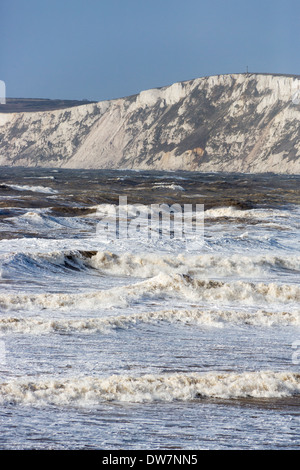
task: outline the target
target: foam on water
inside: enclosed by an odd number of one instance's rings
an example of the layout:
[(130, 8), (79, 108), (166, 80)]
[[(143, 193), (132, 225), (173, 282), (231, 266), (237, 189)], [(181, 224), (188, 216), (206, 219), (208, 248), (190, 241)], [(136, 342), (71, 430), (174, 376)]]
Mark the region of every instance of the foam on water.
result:
[(284, 271), (300, 272), (300, 256), (291, 255), (287, 256), (263, 255), (250, 256), (234, 255), (229, 256), (218, 254), (194, 254), (156, 255), (152, 253), (147, 254), (145, 253), (141, 254), (123, 253), (119, 254), (108, 252), (98, 252), (87, 261), (89, 265), (105, 273), (112, 275), (134, 275), (140, 277), (146, 278), (154, 276), (162, 272), (169, 274), (176, 273), (180, 273), (192, 276), (196, 275), (198, 276), (212, 274), (220, 276), (243, 276), (246, 272), (248, 277), (253, 277), (266, 276), (277, 271), (286, 270)]
[(103, 306), (127, 306), (133, 303), (142, 302), (148, 299), (165, 300), (169, 297), (175, 299), (182, 298), (189, 302), (206, 301), (233, 303), (241, 302), (251, 305), (267, 305), (273, 302), (285, 305), (297, 305), (300, 300), (300, 286), (296, 284), (286, 284), (236, 281), (231, 283), (213, 280), (197, 280), (181, 274), (171, 275), (161, 273), (146, 280), (135, 283), (92, 292), (77, 293), (69, 294), (65, 293), (27, 294), (0, 294), (0, 309), (31, 309), (35, 308), (52, 309), (68, 309), (72, 308), (97, 310)]
[(14, 190), (21, 191), (27, 191), (40, 193), (49, 194), (55, 194), (58, 192), (52, 188), (43, 186), (37, 186), (23, 185), (7, 184), (7, 186)]
[(60, 268), (72, 268), (78, 270), (92, 269), (102, 275), (109, 276), (133, 277), (145, 279), (164, 273), (169, 275), (180, 274), (198, 278), (207, 278), (208, 275), (220, 278), (237, 277), (250, 277), (254, 279), (281, 276), (283, 272), (287, 278), (289, 274), (293, 276), (300, 272), (300, 256), (294, 255), (273, 255), (269, 254), (253, 255), (240, 255), (236, 254), (228, 255), (206, 253), (193, 255), (186, 253), (172, 255), (164, 253), (160, 254), (150, 253), (135, 253), (129, 252), (117, 253), (106, 251), (67, 250), (61, 251), (38, 253), (23, 252), (0, 256), (0, 264), (3, 275), (9, 277), (11, 273), (26, 272), (31, 271), (33, 275), (35, 270), (49, 272), (49, 270), (59, 272)]
[(86, 227), (86, 225), (84, 221), (78, 218), (72, 218), (56, 217), (31, 211), (17, 217), (12, 217), (8, 220), (23, 230), (29, 227), (41, 231), (51, 229), (69, 228), (82, 229)]
[(204, 398), (214, 398), (233, 399), (249, 397), (258, 398), (279, 398), (300, 395), (300, 374), (288, 372), (258, 371), (259, 372), (231, 373), (223, 373), (213, 372), (201, 374), (194, 373), (187, 374), (130, 376), (116, 375), (105, 378), (86, 377), (69, 379), (44, 379), (36, 381), (22, 379), (0, 384), (0, 403), (11, 402), (28, 405), (50, 405), (64, 406), (68, 405), (89, 406), (111, 401), (136, 403), (155, 402), (189, 401)]
[[(130, 429), (137, 429), (137, 422), (149, 425), (147, 433), (139, 432), (144, 448), (151, 448), (153, 443), (161, 448), (166, 444), (175, 448), (211, 446), (215, 448), (222, 442), (225, 448), (231, 447), (233, 435), (237, 446), (246, 446), (245, 442), (260, 442), (263, 448), (271, 439), (282, 436), (282, 416), (277, 415), (273, 400), (281, 399), (284, 406), (296, 406), (300, 396), (299, 360), (300, 286), (298, 179), (272, 176), (161, 173), (57, 170), (3, 170), (1, 182), (0, 299), (0, 345), (5, 345), (6, 357), (0, 357), (0, 403), (3, 413), (9, 412), (12, 420), (4, 423), (0, 446), (10, 446), (18, 429), (20, 447), (32, 446), (25, 427), (35, 420), (35, 429), (42, 429), (49, 416), (54, 416), (58, 406), (66, 418), (66, 426), (57, 433), (57, 425), (46, 443), (41, 433), (34, 441), (34, 445), (45, 445), (51, 441), (54, 447), (60, 447), (70, 422), (76, 422), (77, 445), (86, 434), (86, 414), (93, 410), (93, 417), (98, 416), (97, 432), (89, 427), (89, 446), (127, 448)], [(128, 196), (127, 215), (131, 222), (139, 213), (146, 219), (152, 212), (151, 203), (184, 204), (190, 202), (204, 204), (204, 241), (200, 241), (196, 236), (183, 240), (160, 237), (146, 240), (139, 236), (124, 238), (107, 238), (104, 230), (107, 220), (115, 220), (119, 195)], [(299, 428), (294, 414), (287, 413), (286, 441), (299, 442)], [(162, 417), (169, 416), (173, 423), (174, 413), (181, 418), (177, 433)], [(182, 437), (181, 419), (187, 409), (192, 410), (187, 420), (186, 439)], [(261, 413), (258, 427), (244, 411), (251, 405), (251, 417)], [(117, 423), (117, 441), (110, 440), (112, 423)], [(239, 414), (243, 435), (237, 430), (234, 411)], [(41, 179), (49, 178), (49, 173), (56, 175), (46, 184), (54, 187), (40, 186)], [(268, 407), (268, 413), (258, 406), (260, 398)], [(116, 411), (122, 414), (122, 434)], [(109, 426), (101, 429), (104, 413)], [(230, 432), (221, 427), (225, 421), (230, 424)], [(208, 423), (201, 435), (199, 423)], [(216, 427), (221, 430), (218, 436), (213, 435)], [(223, 408), (216, 400), (226, 400)], [(268, 431), (263, 426), (272, 422)]]
[(205, 217), (210, 218), (222, 218), (224, 217), (229, 218), (262, 219), (260, 220), (277, 217), (289, 218), (290, 214), (286, 211), (282, 210), (267, 209), (260, 209), (242, 210), (235, 207), (230, 206), (228, 207), (224, 207), (209, 209), (205, 211)]
[(276, 325), (283, 326), (293, 325), (300, 326), (300, 310), (298, 309), (283, 311), (256, 310), (250, 311), (240, 309), (222, 310), (212, 310), (195, 308), (191, 309), (181, 309), (160, 310), (149, 312), (145, 312), (123, 315), (117, 315), (99, 318), (48, 319), (36, 316), (24, 318), (14, 317), (5, 317), (0, 319), (0, 333), (6, 333), (10, 332), (14, 333), (29, 334), (77, 333), (92, 334), (98, 333), (109, 334), (112, 330), (126, 329), (134, 327), (144, 323), (148, 323), (156, 324), (162, 322), (175, 323), (179, 323), (192, 326), (221, 328), (228, 323), (233, 325), (240, 324), (269, 327)]

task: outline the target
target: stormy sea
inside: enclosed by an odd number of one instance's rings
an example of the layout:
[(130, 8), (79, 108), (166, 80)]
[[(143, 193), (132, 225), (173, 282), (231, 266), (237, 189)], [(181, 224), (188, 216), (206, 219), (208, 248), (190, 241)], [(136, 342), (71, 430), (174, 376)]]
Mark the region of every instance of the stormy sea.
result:
[(1, 167), (0, 175), (0, 449), (176, 449), (181, 450), (278, 449), (299, 449), (300, 361), (300, 176), (287, 175), (141, 171), (78, 170)]

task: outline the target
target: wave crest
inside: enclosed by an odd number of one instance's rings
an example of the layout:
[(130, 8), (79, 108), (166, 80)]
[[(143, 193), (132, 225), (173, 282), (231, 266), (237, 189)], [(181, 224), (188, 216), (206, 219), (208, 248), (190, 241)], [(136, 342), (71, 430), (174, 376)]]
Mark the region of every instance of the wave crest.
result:
[(59, 379), (46, 379), (33, 382), (32, 380), (16, 380), (0, 385), (0, 399), (2, 403), (8, 402), (17, 404), (38, 405), (53, 404), (58, 406), (71, 405), (89, 406), (109, 401), (143, 403), (144, 402), (158, 402), (189, 401), (204, 398), (236, 399), (241, 398), (279, 398), (300, 395), (300, 374), (288, 372), (258, 371), (260, 372), (227, 373), (217, 372), (202, 373), (157, 375), (133, 376), (116, 375), (105, 378), (94, 378), (90, 377)]

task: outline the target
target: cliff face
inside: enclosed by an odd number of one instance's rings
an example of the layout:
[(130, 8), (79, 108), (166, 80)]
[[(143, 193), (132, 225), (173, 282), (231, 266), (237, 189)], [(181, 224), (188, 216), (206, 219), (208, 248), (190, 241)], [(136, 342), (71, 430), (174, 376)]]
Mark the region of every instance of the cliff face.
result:
[(0, 113), (0, 165), (10, 165), (79, 168), (111, 168), (148, 169), (253, 172), (300, 173), (300, 107), (298, 93), (300, 89), (300, 77), (260, 74), (234, 74), (202, 78), (174, 84), (163, 88), (144, 91), (135, 96), (109, 101), (88, 104), (60, 110), (28, 113)]

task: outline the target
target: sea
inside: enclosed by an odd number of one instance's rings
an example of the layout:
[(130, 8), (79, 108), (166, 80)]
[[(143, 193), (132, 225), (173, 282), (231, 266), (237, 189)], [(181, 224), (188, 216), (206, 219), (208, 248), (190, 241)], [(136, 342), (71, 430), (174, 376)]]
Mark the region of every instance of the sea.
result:
[(158, 450), (169, 451), (206, 450), (290, 450), (300, 448), (300, 175), (294, 175), (106, 170), (90, 170), (2, 167), (0, 171), (0, 450)]

